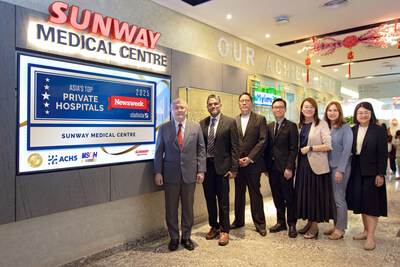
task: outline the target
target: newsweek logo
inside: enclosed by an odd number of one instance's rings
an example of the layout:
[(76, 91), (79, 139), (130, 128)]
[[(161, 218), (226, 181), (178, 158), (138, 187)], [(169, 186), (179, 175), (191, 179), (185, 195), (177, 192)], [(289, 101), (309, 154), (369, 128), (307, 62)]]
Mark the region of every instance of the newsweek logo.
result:
[(141, 156), (148, 155), (149, 150), (136, 150), (135, 153), (137, 156)]
[(93, 162), (97, 160), (97, 152), (83, 152), (82, 155), (81, 163), (86, 162)]
[(48, 155), (48, 165), (55, 165), (59, 163), (72, 162), (76, 161), (78, 160), (78, 156), (76, 155), (58, 156), (60, 155)]

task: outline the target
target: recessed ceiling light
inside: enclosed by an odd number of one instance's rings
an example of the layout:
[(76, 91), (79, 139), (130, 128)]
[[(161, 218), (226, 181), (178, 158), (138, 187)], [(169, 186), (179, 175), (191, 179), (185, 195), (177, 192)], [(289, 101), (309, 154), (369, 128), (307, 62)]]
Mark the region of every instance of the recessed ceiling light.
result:
[(302, 51), (303, 50), (298, 50), (297, 52), (299, 55)]
[(339, 69), (335, 68), (334, 71), (337, 72), (338, 70)]
[(318, 77), (314, 77), (314, 80), (317, 81), (320, 79)]
[(270, 34), (266, 34), (265, 37), (268, 38), (270, 37)]
[(319, 59), (315, 62), (320, 63), (322, 61)]
[(368, 76), (365, 78), (369, 79), (374, 77), (373, 76)]
[(349, 74), (347, 74), (344, 76), (348, 78), (349, 76)]
[(233, 17), (231, 16), (233, 15), (229, 14), (225, 17), (229, 20)]

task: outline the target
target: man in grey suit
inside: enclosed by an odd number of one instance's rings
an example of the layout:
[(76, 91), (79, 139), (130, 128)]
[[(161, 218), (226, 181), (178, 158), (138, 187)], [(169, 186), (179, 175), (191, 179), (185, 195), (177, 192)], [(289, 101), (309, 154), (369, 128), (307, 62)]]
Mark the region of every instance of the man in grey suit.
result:
[[(219, 96), (214, 95), (210, 95), (207, 100), (207, 108), (210, 116), (204, 119), (200, 123), (206, 145), (207, 163), (207, 171), (203, 185), (211, 229), (205, 239), (212, 239), (220, 234), (219, 241), (219, 245), (227, 245), (229, 242), (229, 232), (230, 228), (229, 215), (229, 180), (235, 178), (238, 168), (239, 163), (238, 146), (238, 137), (236, 124), (235, 120), (226, 116), (221, 113), (222, 104)], [(217, 199), (218, 201), (218, 209), (217, 206)]]
[(261, 173), (265, 171), (265, 167), (263, 155), (267, 142), (267, 129), (265, 117), (252, 112), (253, 102), (250, 94), (246, 92), (239, 95), (239, 106), (241, 114), (235, 118), (238, 129), (239, 137), (239, 172), (235, 180), (235, 219), (230, 228), (233, 229), (243, 227), (245, 223), (245, 201), (246, 186), (248, 187), (250, 198), (250, 202), (252, 218), (257, 231), (262, 236), (266, 235), (266, 228), (263, 201), (263, 197), (260, 191), (261, 184), (260, 181)]
[(159, 129), (158, 133), (154, 163), (155, 177), (155, 183), (160, 186), (164, 184), (165, 197), (166, 221), (170, 237), (169, 250), (173, 251), (178, 248), (179, 240), (178, 209), (180, 198), (182, 211), (181, 216), (182, 245), (189, 250), (194, 250), (194, 245), (190, 237), (194, 219), (193, 206), (196, 181), (200, 185), (204, 179), (204, 172), (206, 172), (206, 164), (204, 138), (199, 124), (185, 119), (188, 111), (187, 104), (183, 99), (175, 99), (171, 105), (171, 112), (174, 119), (161, 125)]

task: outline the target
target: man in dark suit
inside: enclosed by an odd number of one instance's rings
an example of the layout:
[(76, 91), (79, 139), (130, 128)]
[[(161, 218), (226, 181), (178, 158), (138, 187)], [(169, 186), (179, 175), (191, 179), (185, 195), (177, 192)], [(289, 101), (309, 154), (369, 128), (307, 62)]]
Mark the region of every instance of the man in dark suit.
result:
[[(235, 178), (238, 171), (239, 160), (238, 149), (238, 137), (236, 124), (235, 120), (226, 116), (221, 113), (222, 104), (219, 96), (214, 95), (210, 95), (207, 100), (207, 108), (210, 116), (204, 119), (200, 122), (206, 146), (207, 164), (207, 171), (203, 185), (211, 229), (206, 235), (206, 239), (213, 239), (220, 233), (219, 245), (227, 245), (229, 241), (230, 222), (229, 221), (229, 179)], [(217, 213), (219, 208), (219, 223)], [(218, 199), (218, 210), (217, 208), (217, 198)]]
[(235, 180), (235, 219), (231, 226), (232, 229), (243, 227), (245, 223), (245, 202), (246, 184), (249, 191), (252, 218), (256, 228), (261, 236), (266, 236), (266, 231), (265, 218), (263, 202), (263, 197), (260, 191), (261, 184), (260, 181), (261, 173), (265, 171), (265, 166), (263, 156), (264, 151), (267, 144), (267, 138), (266, 121), (265, 117), (258, 115), (252, 111), (253, 103), (250, 94), (246, 92), (239, 95), (239, 107), (242, 113), (235, 118), (238, 129), (239, 137), (239, 172)]
[(285, 215), (285, 211), (287, 208), (287, 223), (289, 226), (288, 236), (294, 238), (297, 236), (297, 231), (295, 226), (297, 221), (296, 217), (295, 202), (295, 193), (293, 184), (295, 169), (295, 162), (298, 151), (298, 131), (295, 123), (290, 121), (285, 118), (286, 108), (286, 102), (280, 98), (274, 100), (272, 104), (272, 111), (276, 121), (267, 124), (269, 140), (267, 149), (264, 155), (267, 173), (275, 206), (277, 210), (277, 223), (269, 229), (271, 233), (287, 230)]
[(194, 198), (195, 185), (203, 182), (206, 169), (205, 147), (202, 132), (199, 124), (192, 121), (186, 120), (187, 110), (187, 103), (181, 99), (177, 99), (171, 103), (171, 112), (174, 119), (161, 125), (158, 132), (154, 162), (155, 178), (156, 185), (164, 185), (165, 195), (166, 221), (171, 240), (168, 249), (172, 251), (178, 249), (179, 239), (178, 212), (179, 200), (180, 198), (182, 211), (181, 216), (182, 245), (189, 250), (194, 250), (194, 245), (190, 238), (192, 228), (194, 220), (193, 206)]

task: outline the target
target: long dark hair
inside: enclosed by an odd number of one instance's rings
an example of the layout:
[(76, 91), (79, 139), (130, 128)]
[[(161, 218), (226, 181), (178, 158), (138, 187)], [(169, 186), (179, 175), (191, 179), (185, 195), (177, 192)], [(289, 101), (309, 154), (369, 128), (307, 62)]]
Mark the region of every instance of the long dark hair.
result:
[(344, 120), (342, 107), (341, 107), (340, 103), (336, 101), (332, 101), (327, 105), (324, 116), (324, 120), (328, 123), (330, 129), (332, 129), (331, 122), (331, 120), (329, 119), (327, 114), (329, 109), (332, 105), (335, 105), (338, 110), (339, 114), (338, 119), (334, 122), (334, 126), (338, 127), (336, 128), (341, 128), (345, 123), (346, 125), (346, 121)]
[(375, 115), (372, 104), (368, 102), (360, 102), (356, 107), (354, 111), (353, 118), (354, 125), (355, 124), (359, 124), (359, 122), (357, 119), (357, 112), (360, 107), (364, 108), (370, 111), (371, 113), (370, 125), (373, 124), (377, 124), (378, 121)]
[(315, 109), (314, 117), (315, 125), (316, 126), (319, 124), (320, 120), (318, 116), (318, 106), (316, 101), (312, 98), (307, 98), (303, 100), (300, 107), (300, 115), (299, 126), (297, 127), (301, 128), (303, 125), (305, 120), (305, 116), (303, 115), (302, 110), (304, 103), (307, 101), (311, 103)]

